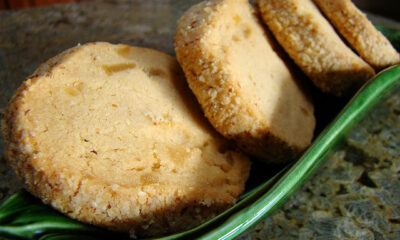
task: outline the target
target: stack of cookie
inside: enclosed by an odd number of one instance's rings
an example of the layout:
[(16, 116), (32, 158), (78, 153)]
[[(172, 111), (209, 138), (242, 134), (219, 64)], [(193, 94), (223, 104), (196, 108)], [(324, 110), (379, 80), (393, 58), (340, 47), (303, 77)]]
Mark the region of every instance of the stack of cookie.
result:
[[(290, 0), (286, 1), (258, 0), (256, 2), (263, 19), (278, 41), (289, 55), (319, 89), (325, 92), (338, 96), (353, 94), (361, 85), (374, 76), (375, 72), (392, 65), (400, 63), (399, 53), (394, 49), (390, 43), (354, 5), (350, 0)], [(358, 55), (350, 48), (354, 48)], [(342, 41), (342, 36), (347, 42)]]
[[(315, 122), (312, 104), (299, 78), (293, 74), (293, 68), (283, 52), (274, 41), (276, 40), (293, 61), (312, 81), (319, 89), (328, 94), (339, 97), (351, 95), (377, 71), (400, 62), (399, 54), (388, 41), (349, 0), (319, 0), (314, 2), (310, 0), (256, 0), (257, 9), (267, 26), (259, 22), (257, 14), (247, 0), (220, 0), (203, 2), (189, 9), (179, 21), (175, 41), (176, 56), (185, 73), (188, 82), (209, 121), (226, 138), (233, 139), (242, 150), (268, 162), (282, 162), (292, 159), (304, 150), (312, 139)], [(320, 11), (319, 7), (353, 47), (359, 52), (360, 57), (343, 41), (331, 24)]]
[[(259, 20), (252, 6), (245, 0), (215, 0), (201, 3), (189, 9), (180, 20), (176, 31), (175, 46), (178, 62), (172, 57), (154, 50), (100, 42), (87, 44), (70, 49), (47, 61), (17, 90), (4, 113), (2, 130), (6, 143), (6, 158), (27, 190), (61, 212), (77, 220), (118, 231), (130, 231), (132, 236), (158, 236), (191, 228), (211, 218), (233, 205), (243, 191), (250, 169), (249, 155), (269, 163), (282, 163), (292, 160), (306, 149), (313, 136), (315, 121), (313, 104), (296, 72), (279, 45), (275, 41), (275, 37), (294, 61), (322, 90), (337, 95), (342, 95), (372, 76), (375, 71), (399, 61), (397, 51), (392, 54), (376, 54), (376, 58), (365, 57), (367, 49), (373, 52), (392, 51), (390, 44), (376, 32), (373, 44), (364, 45), (353, 35), (349, 34), (360, 54), (368, 63), (364, 62), (345, 45), (311, 1), (257, 1), (259, 8), (274, 38)], [(335, 25), (342, 26), (342, 18), (333, 11), (340, 4), (335, 1), (316, 1)], [(352, 16), (350, 11), (341, 13), (348, 17)]]

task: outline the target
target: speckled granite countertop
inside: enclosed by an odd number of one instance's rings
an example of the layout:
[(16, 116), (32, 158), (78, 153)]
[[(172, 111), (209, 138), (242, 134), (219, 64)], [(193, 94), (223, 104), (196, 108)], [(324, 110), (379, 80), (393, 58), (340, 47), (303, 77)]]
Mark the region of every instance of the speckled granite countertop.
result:
[[(326, 162), (308, 182), (285, 204), (272, 215), (242, 234), (238, 239), (400, 239), (400, 91), (398, 91), (367, 117), (348, 135), (342, 146), (329, 156)], [(104, 41), (149, 47), (174, 55), (173, 48), (173, 38), (177, 20), (186, 8), (199, 0), (149, 0), (145, 1), (133, 0), (87, 2), (59, 5), (15, 11), (0, 12), (0, 112), (4, 109), (8, 100), (21, 82), (37, 68), (39, 64), (60, 52), (75, 45), (93, 41)], [(3, 154), (3, 142), (0, 141), (0, 202), (21, 188), (14, 175), (5, 164)], [(400, 27), (396, 22), (385, 22), (395, 27)]]

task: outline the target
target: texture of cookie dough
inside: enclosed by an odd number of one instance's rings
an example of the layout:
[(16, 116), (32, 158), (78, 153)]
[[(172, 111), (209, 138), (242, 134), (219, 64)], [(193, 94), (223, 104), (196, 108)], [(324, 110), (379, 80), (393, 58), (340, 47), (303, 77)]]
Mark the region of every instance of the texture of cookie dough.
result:
[(323, 91), (337, 96), (350, 95), (375, 74), (374, 69), (365, 62), (350, 49), (340, 38), (336, 33), (334, 29), (321, 13), (316, 5), (310, 0), (257, 0), (256, 3), (261, 13), (263, 20), (272, 32), (280, 44), (294, 61), (313, 82), (319, 88)]
[(365, 61), (369, 63), (377, 72), (387, 67), (400, 63), (400, 57), (398, 52), (393, 47), (389, 41), (380, 33), (360, 10), (353, 4), (351, 0), (313, 0), (318, 6), (328, 19)]
[(203, 2), (190, 8), (179, 21), (175, 38), (175, 49), (177, 58), (183, 69), (190, 87), (201, 105), (206, 116), (215, 128), (226, 137), (235, 140), (238, 145), (247, 152), (269, 162), (279, 163), (292, 159), (304, 150), (309, 144), (312, 138), (315, 122), (313, 111), (313, 104), (303, 91), (286, 64), (281, 58), (273, 40), (258, 20), (253, 9), (247, 0), (215, 0)]
[(190, 228), (214, 216), (234, 204), (244, 189), (244, 185), (249, 173), (250, 163), (247, 157), (234, 149), (212, 128), (202, 114), (196, 100), (187, 86), (177, 61), (168, 55), (149, 49), (98, 42), (72, 48), (51, 59), (40, 67), (17, 91), (5, 111), (2, 127), (3, 134), (6, 141), (6, 156), (8, 162), (16, 172), (27, 190), (66, 215), (84, 222), (119, 231), (130, 231), (132, 235), (155, 236)]

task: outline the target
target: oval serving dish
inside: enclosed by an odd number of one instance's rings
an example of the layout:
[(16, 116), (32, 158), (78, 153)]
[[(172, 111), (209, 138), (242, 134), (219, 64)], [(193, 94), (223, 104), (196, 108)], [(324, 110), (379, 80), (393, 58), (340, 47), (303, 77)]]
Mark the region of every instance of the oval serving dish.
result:
[[(333, 151), (343, 136), (382, 100), (392, 94), (399, 94), (400, 86), (400, 66), (395, 66), (381, 72), (367, 83), (350, 101), (332, 122), (325, 128), (299, 160), (293, 166), (288, 166), (267, 181), (245, 193), (237, 204), (225, 212), (205, 223), (193, 229), (157, 239), (161, 240), (178, 239), (232, 239), (256, 223), (261, 219), (269, 215), (289, 198), (310, 176), (324, 160), (326, 155)], [(27, 193), (23, 191), (12, 196), (0, 206), (0, 236), (13, 238), (38, 239), (108, 239), (112, 236), (120, 239), (129, 238), (125, 235), (119, 235), (86, 225), (70, 219), (52, 210)]]

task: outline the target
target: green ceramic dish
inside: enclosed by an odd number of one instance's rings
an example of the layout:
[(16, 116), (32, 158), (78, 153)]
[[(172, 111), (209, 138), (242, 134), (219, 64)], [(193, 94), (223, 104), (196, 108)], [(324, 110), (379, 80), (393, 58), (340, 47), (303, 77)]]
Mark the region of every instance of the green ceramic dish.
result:
[[(323, 161), (325, 156), (335, 147), (345, 133), (386, 96), (393, 90), (400, 88), (400, 66), (395, 66), (378, 74), (375, 78), (370, 80), (349, 102), (337, 116), (320, 134), (300, 159), (293, 166), (288, 166), (281, 170), (273, 177), (246, 192), (235, 206), (207, 222), (195, 228), (188, 231), (164, 237), (158, 239), (232, 239), (271, 213), (289, 198)], [(11, 239), (108, 239), (112, 238), (122, 239), (129, 237), (126, 235), (113, 233), (77, 222), (66, 217), (45, 206), (41, 202), (25, 192), (21, 192), (12, 196), (0, 206), (0, 236)], [(393, 42), (398, 47), (398, 31), (387, 31), (388, 36)]]

